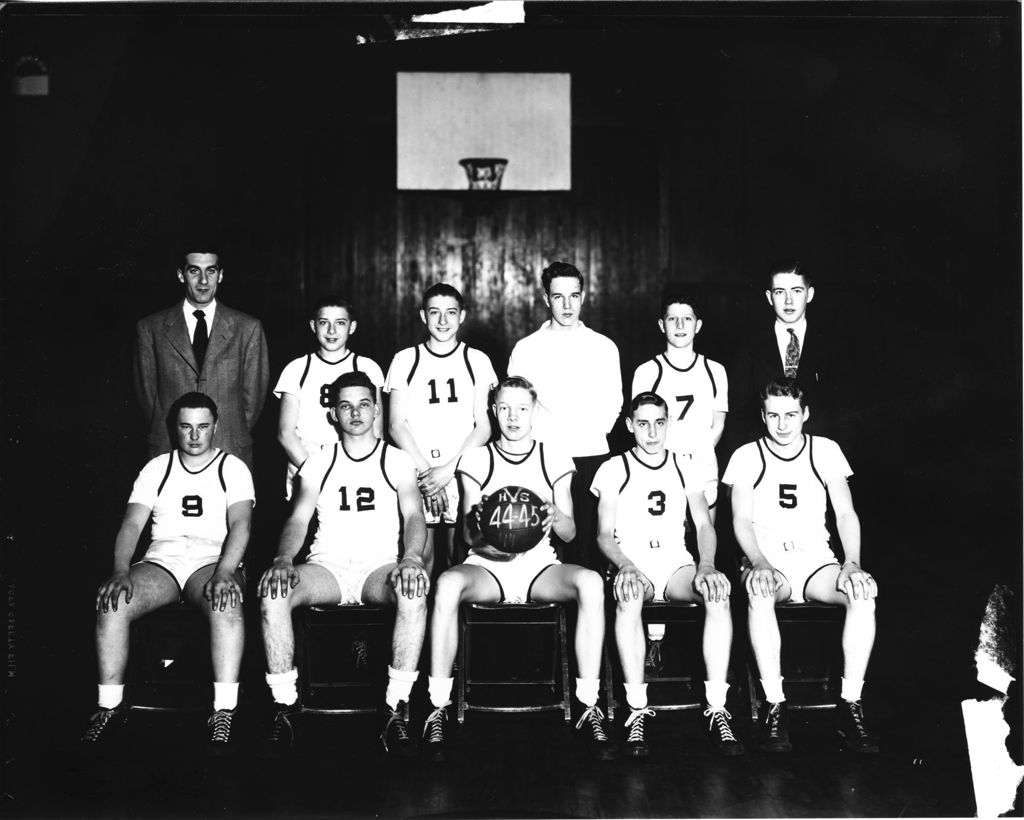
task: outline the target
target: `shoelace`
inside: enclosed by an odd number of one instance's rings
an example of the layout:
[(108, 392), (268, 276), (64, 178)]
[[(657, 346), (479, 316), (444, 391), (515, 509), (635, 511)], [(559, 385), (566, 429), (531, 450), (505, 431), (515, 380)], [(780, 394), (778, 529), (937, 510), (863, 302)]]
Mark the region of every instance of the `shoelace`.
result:
[(91, 742), (97, 741), (109, 722), (114, 716), (116, 710), (110, 709), (101, 709), (90, 718), (90, 725), (82, 739)]
[(446, 716), (446, 707), (438, 707), (428, 716), (424, 726), (423, 734), (427, 739), (427, 743), (436, 743), (443, 742), (444, 738), (444, 723)]
[(857, 731), (861, 735), (866, 735), (867, 732), (863, 724), (863, 713), (861, 704), (857, 701), (852, 702), (848, 702), (849, 710)]
[(717, 732), (721, 740), (725, 741), (736, 742), (736, 739), (728, 722), (732, 717), (730, 713), (724, 709), (713, 709), (709, 707), (703, 714), (706, 717), (710, 717), (709, 728)]
[(594, 739), (600, 741), (607, 741), (608, 739), (603, 727), (604, 715), (600, 708), (595, 704), (584, 711), (576, 725), (576, 729), (580, 729), (585, 722), (589, 721), (591, 725), (591, 729)]
[(211, 742), (218, 743), (229, 743), (233, 714), (226, 710), (220, 710), (213, 713), (208, 721), (208, 726), (212, 727)]
[(655, 667), (660, 667), (662, 663), (661, 654), (661, 641), (652, 641), (650, 642), (645, 665)]
[(285, 712), (278, 712), (275, 718), (271, 731), (269, 741), (276, 742), (280, 741), (285, 729), (291, 731), (291, 725)]
[(392, 725), (395, 725), (395, 730), (396, 739), (401, 742), (405, 742), (410, 740), (407, 726), (403, 717), (400, 711), (392, 711), (381, 735), (381, 739), (386, 751), (390, 751), (387, 740), (388, 734), (391, 730)]
[(352, 652), (355, 656), (355, 667), (357, 668), (368, 665), (368, 644), (366, 640), (354, 640), (351, 645)]
[(769, 712), (768, 717), (767, 731), (770, 737), (778, 737), (781, 727), (781, 709), (779, 704), (773, 704)]
[(645, 708), (632, 710), (630, 715), (625, 722), (624, 726), (630, 729), (626, 742), (642, 742), (644, 739), (644, 716), (655, 716), (654, 710), (648, 707), (643, 707)]

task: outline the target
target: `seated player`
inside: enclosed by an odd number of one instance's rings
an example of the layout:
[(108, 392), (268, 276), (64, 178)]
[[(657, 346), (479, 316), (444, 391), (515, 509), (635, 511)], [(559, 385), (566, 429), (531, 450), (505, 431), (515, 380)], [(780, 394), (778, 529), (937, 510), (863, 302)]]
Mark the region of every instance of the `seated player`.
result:
[[(576, 681), (576, 697), (583, 709), (575, 728), (581, 729), (594, 757), (603, 760), (613, 759), (617, 753), (605, 730), (603, 713), (597, 705), (604, 630), (604, 598), (601, 577), (594, 571), (559, 561), (550, 542), (551, 531), (567, 543), (575, 534), (570, 487), (574, 466), (570, 457), (549, 444), (532, 439), (532, 425), (537, 405), (536, 393), (528, 380), (513, 376), (500, 381), (495, 391), (493, 409), (501, 433), (497, 441), (465, 453), (458, 467), (464, 516), (464, 535), (472, 550), (465, 562), (444, 572), (437, 581), (431, 627), (431, 669), (428, 692), (434, 709), (424, 724), (425, 755), (436, 763), (447, 759), (449, 734), (447, 711), (453, 682), (452, 670), (458, 643), (457, 628), (459, 604), (466, 602), (575, 602), (579, 605), (574, 647), (580, 676)], [(483, 540), (479, 512), (486, 495), (507, 486), (523, 486), (544, 500), (544, 538), (532, 550), (514, 554), (502, 552)]]
[[(115, 543), (113, 575), (98, 589), (96, 636), (99, 672), (98, 706), (81, 743), (87, 748), (95, 748), (112, 736), (123, 723), (128, 707), (123, 698), (131, 622), (162, 606), (184, 600), (204, 611), (209, 621), (214, 693), (208, 751), (215, 756), (230, 752), (232, 723), (237, 705), (239, 672), (244, 642), (242, 601), (245, 584), (242, 562), (249, 538), (254, 492), (250, 471), (241, 460), (213, 446), (218, 416), (216, 403), (204, 394), (193, 392), (181, 396), (171, 409), (179, 448), (150, 460), (136, 479)], [(152, 515), (152, 540), (142, 560), (129, 566), (143, 529)]]
[[(706, 611), (703, 647), (707, 678), (705, 685), (709, 734), (718, 751), (727, 756), (744, 753), (729, 724), (731, 716), (726, 709), (727, 675), (733, 631), (729, 604), (730, 584), (726, 576), (715, 568), (716, 534), (708, 512), (702, 482), (691, 479), (690, 463), (664, 447), (671, 425), (665, 400), (655, 393), (643, 392), (634, 397), (626, 424), (637, 444), (629, 451), (606, 461), (598, 470), (591, 489), (598, 498), (598, 545), (617, 571), (613, 581), (616, 606), (615, 634), (623, 671), (627, 703), (631, 711), (625, 722), (626, 736), (624, 751), (628, 756), (643, 757), (649, 753), (644, 731), (644, 717), (655, 714), (648, 706), (644, 669), (645, 648), (641, 614), (644, 601), (683, 601), (703, 603)], [(684, 530), (688, 505), (695, 527), (700, 563), (696, 565), (684, 542)]]
[[(841, 699), (837, 706), (836, 727), (849, 749), (862, 753), (878, 752), (878, 740), (866, 727), (860, 697), (875, 634), (875, 600), (878, 589), (872, 576), (860, 568), (861, 532), (847, 480), (853, 473), (839, 446), (833, 440), (801, 432), (810, 412), (802, 390), (793, 378), (771, 380), (761, 391), (762, 417), (769, 435), (741, 447), (733, 454), (722, 480), (732, 487), (733, 528), (745, 558), (742, 579), (748, 595), (750, 638), (768, 705), (760, 740), (762, 751), (790, 752), (788, 719), (780, 667), (781, 642), (775, 610), (776, 603), (814, 601), (845, 606), (846, 615), (842, 641), (844, 664)], [(834, 509), (838, 533), (846, 560), (841, 565), (830, 547), (825, 520), (828, 501)]]
[(462, 294), (449, 284), (436, 283), (424, 293), (419, 315), (428, 332), (426, 343), (398, 351), (390, 366), (385, 386), (389, 394), (389, 431), (395, 443), (412, 458), (417, 468), (427, 524), (435, 536), (443, 539), (442, 548), (435, 545), (435, 556), (443, 554), (442, 570), (454, 562), (454, 530), (459, 500), (455, 469), (463, 453), (488, 441), (491, 431), (487, 408), (489, 392), (498, 379), (486, 354), (459, 342), (457, 333), (466, 316)]
[[(283, 528), (276, 557), (259, 584), (268, 680), (275, 706), (274, 721), (264, 749), (265, 756), (278, 756), (290, 749), (293, 737), (289, 716), (298, 699), (291, 612), (295, 607), (363, 603), (397, 607), (383, 718), (382, 742), (389, 755), (406, 758), (416, 753), (407, 729), (407, 703), (414, 682), (426, 627), (430, 569), (421, 499), (411, 458), (378, 438), (373, 427), (380, 410), (374, 385), (367, 375), (357, 370), (340, 376), (330, 387), (332, 417), (341, 429), (341, 442), (312, 455), (300, 469), (292, 511)], [(308, 559), (296, 566), (292, 561), (302, 547), (314, 511), (319, 521)], [(399, 559), (400, 532), (405, 549)]]
[[(354, 308), (348, 300), (335, 295), (322, 297), (316, 304), (309, 324), (318, 344), (318, 350), (293, 360), (284, 368), (273, 391), (281, 401), (278, 428), (278, 440), (284, 449), (288, 460), (285, 490), (286, 500), (291, 498), (295, 476), (299, 468), (312, 453), (334, 445), (338, 440), (338, 431), (330, 416), (329, 387), (341, 374), (358, 370), (366, 373), (376, 387), (376, 397), (379, 403), (383, 375), (378, 365), (371, 359), (355, 354), (347, 345), (357, 326)], [(379, 417), (374, 426), (375, 433), (380, 437), (382, 424)]]

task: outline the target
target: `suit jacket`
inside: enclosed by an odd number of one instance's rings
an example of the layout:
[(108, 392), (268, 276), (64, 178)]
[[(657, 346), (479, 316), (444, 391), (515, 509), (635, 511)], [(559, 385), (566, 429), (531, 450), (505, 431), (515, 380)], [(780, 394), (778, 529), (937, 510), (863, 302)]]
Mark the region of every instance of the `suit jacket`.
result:
[(214, 444), (244, 460), (252, 470), (252, 430), (264, 405), (269, 384), (268, 351), (261, 322), (218, 301), (209, 336), (208, 348), (201, 371), (197, 366), (182, 309), (181, 303), (140, 320), (137, 325), (134, 364), (134, 378), (136, 393), (148, 424), (147, 442), (150, 458), (172, 449), (177, 442), (170, 438), (167, 415), (173, 402), (186, 392), (198, 391), (209, 395), (218, 405), (219, 418)]

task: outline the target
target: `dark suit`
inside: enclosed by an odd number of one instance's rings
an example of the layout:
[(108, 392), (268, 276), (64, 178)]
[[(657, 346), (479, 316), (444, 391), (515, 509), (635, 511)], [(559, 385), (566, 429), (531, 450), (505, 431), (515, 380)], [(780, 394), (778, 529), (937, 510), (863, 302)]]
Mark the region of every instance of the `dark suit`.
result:
[(269, 383), (268, 352), (261, 321), (231, 308), (218, 301), (209, 334), (209, 342), (201, 372), (197, 366), (181, 303), (140, 320), (137, 325), (134, 365), (135, 390), (149, 427), (147, 441), (150, 458), (177, 446), (169, 437), (167, 415), (174, 401), (189, 390), (208, 394), (217, 404), (220, 414), (214, 444), (240, 458), (252, 469), (253, 457), (251, 432), (264, 405)]

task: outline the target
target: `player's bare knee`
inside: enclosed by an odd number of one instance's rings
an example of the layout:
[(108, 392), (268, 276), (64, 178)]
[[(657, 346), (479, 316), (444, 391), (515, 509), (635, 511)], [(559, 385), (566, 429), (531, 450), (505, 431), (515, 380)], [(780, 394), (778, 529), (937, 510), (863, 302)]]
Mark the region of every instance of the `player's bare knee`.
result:
[(421, 616), (425, 617), (427, 609), (427, 598), (425, 595), (410, 597), (403, 594), (396, 594), (396, 607), (399, 613), (404, 615)]
[(708, 614), (714, 614), (719, 613), (728, 614), (730, 611), (730, 596), (726, 595), (719, 600), (715, 600), (709, 597), (704, 597), (704, 603), (705, 609)]
[(874, 612), (876, 604), (874, 598), (857, 597), (857, 599), (847, 594), (845, 603), (848, 611), (861, 614), (869, 614)]
[(592, 570), (583, 570), (577, 575), (576, 582), (577, 598), (580, 606), (603, 606), (604, 596), (604, 585), (600, 576)]
[(748, 610), (750, 613), (763, 614), (774, 611), (776, 602), (774, 597), (769, 595), (768, 596), (759, 594), (755, 595), (748, 593), (747, 598)]
[(616, 612), (617, 616), (628, 617), (639, 617), (642, 610), (643, 602), (642, 598), (632, 598), (616, 601)]

